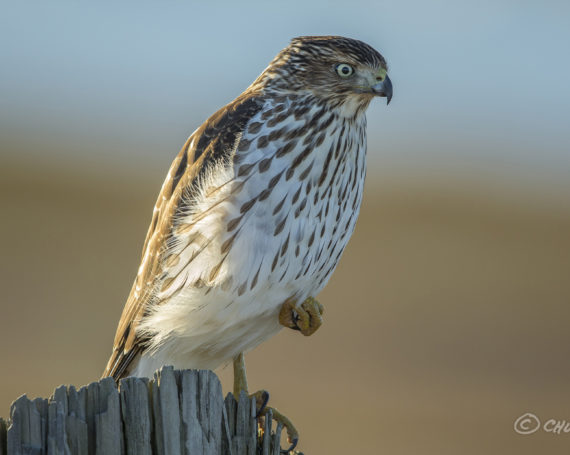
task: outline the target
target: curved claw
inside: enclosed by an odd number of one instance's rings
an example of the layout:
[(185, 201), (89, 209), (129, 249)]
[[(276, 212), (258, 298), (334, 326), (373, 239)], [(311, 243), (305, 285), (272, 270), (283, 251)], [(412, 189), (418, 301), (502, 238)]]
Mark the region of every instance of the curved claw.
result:
[(289, 299), (283, 303), (279, 315), (279, 320), (280, 324), (288, 328), (300, 331), (303, 335), (307, 336), (311, 335), (322, 325), (323, 321), (322, 315), (324, 311), (324, 307), (313, 297), (308, 297), (301, 305), (297, 306), (295, 300)]
[(282, 454), (290, 454), (296, 447), (298, 443), (298, 437), (294, 439), (293, 440), (289, 448), (284, 450), (282, 448), (280, 452)]
[(265, 415), (270, 408), (272, 412), (272, 419), (281, 424), (287, 431), (288, 439), (291, 445), (284, 453), (290, 453), (296, 446), (298, 442), (299, 438), (299, 434), (295, 427), (289, 419), (274, 408), (269, 407), (265, 407), (263, 414)]
[(264, 390), (261, 390), (251, 395), (256, 398), (256, 415), (255, 417), (256, 419), (264, 415), (265, 409), (269, 400), (270, 396), (268, 392)]

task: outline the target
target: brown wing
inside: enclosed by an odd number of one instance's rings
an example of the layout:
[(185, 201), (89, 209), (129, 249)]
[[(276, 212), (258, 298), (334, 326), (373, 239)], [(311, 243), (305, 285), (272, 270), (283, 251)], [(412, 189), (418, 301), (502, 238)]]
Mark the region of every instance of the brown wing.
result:
[(189, 138), (172, 164), (169, 172), (160, 192), (143, 248), (141, 265), (122, 313), (114, 340), (113, 351), (102, 377), (112, 376), (116, 380), (128, 376), (135, 360), (145, 350), (145, 341), (137, 333), (137, 325), (146, 312), (149, 304), (159, 304), (155, 300), (155, 290), (160, 283), (163, 248), (172, 234), (172, 230), (178, 211), (187, 208), (188, 199), (182, 196), (192, 190), (200, 175), (206, 171), (208, 167), (231, 153), (249, 121), (263, 107), (263, 100), (258, 97), (245, 93), (233, 102), (218, 111), (211, 117)]

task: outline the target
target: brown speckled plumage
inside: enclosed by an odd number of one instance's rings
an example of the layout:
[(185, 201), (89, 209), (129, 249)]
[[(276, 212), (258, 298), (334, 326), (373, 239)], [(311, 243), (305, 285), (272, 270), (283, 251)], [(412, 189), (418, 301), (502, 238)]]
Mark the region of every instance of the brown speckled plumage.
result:
[[(366, 166), (366, 123), (364, 112), (375, 95), (391, 97), (391, 87), (384, 58), (368, 44), (342, 37), (302, 37), (293, 39), (243, 94), (213, 115), (191, 135), (171, 166), (158, 198), (144, 245), (141, 265), (118, 326), (112, 355), (103, 375), (117, 379), (131, 374), (148, 375), (165, 363), (182, 368), (213, 368), (260, 343), (279, 330), (278, 314), (284, 301), (301, 301), (319, 292), (329, 279), (354, 228), (361, 200)], [(339, 72), (339, 64), (348, 65), (354, 73), (346, 77)]]

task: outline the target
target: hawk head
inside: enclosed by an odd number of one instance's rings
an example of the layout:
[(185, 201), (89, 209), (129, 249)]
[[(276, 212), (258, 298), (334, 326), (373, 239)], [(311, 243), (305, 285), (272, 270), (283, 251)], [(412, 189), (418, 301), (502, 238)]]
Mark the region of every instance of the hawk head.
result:
[(271, 89), (287, 93), (310, 92), (318, 98), (335, 103), (343, 103), (354, 100), (358, 104), (367, 105), (374, 96), (386, 97), (388, 104), (392, 97), (392, 85), (387, 73), (387, 64), (382, 55), (368, 44), (358, 40), (336, 36), (306, 36), (292, 39), (291, 44), (279, 53), (256, 82), (261, 82), (265, 89)]

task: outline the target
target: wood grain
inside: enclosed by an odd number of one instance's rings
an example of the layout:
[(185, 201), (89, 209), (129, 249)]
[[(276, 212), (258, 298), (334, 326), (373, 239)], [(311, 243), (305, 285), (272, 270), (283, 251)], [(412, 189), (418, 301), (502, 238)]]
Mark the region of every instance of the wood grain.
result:
[(280, 453), (281, 424), (272, 432), (271, 412), (262, 424), (263, 432), (258, 429), (255, 400), (242, 393), (237, 401), (230, 393), (223, 399), (221, 384), (212, 371), (175, 370), (171, 367), (163, 367), (151, 379), (131, 377), (121, 380), (118, 388), (112, 378), (106, 378), (77, 390), (74, 386), (59, 386), (49, 399), (39, 398), (31, 401), (24, 394), (11, 405), (10, 421), (0, 420), (0, 455), (198, 455), (271, 455)]

